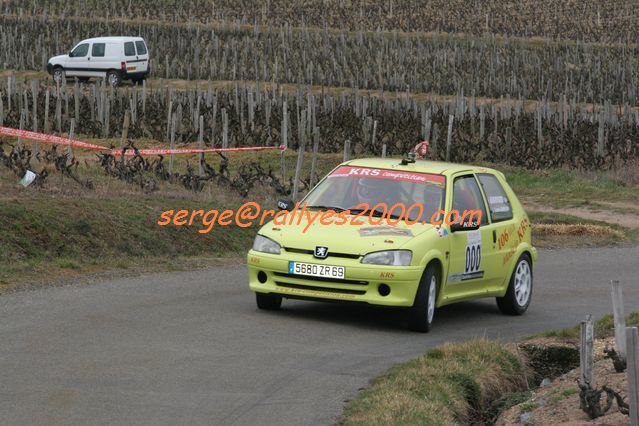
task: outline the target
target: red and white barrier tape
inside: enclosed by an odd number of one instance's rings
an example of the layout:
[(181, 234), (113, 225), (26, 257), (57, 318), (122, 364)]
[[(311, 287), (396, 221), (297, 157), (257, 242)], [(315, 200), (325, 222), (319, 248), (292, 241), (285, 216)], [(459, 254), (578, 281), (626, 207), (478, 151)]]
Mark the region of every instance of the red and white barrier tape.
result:
[[(122, 149), (113, 149), (76, 140), (24, 130), (15, 129), (4, 127), (0, 127), (0, 135), (11, 137), (27, 139), (44, 143), (102, 151), (111, 151), (111, 155), (116, 156), (122, 156)], [(249, 151), (285, 150), (287, 146), (281, 145), (280, 146), (225, 148), (182, 149), (138, 149), (137, 153), (142, 156), (149, 155), (191, 154), (200, 153), (226, 152)], [(124, 152), (124, 156), (135, 156), (136, 154), (133, 149), (129, 148)]]
[[(217, 152), (251, 151), (282, 150), (287, 148), (283, 145), (279, 146), (263, 147), (250, 147), (228, 148), (215, 148), (193, 149), (138, 149), (138, 154), (142, 156), (149, 155), (159, 155), (182, 154), (210, 153)], [(122, 149), (113, 149), (110, 155), (117, 156), (122, 156)], [(125, 151), (124, 156), (133, 156), (137, 154), (130, 148)]]
[(24, 130), (22, 130), (4, 127), (0, 127), (0, 135), (18, 138), (22, 138), (37, 141), (44, 143), (75, 147), (96, 150), (110, 150), (108, 148), (76, 140), (50, 135)]

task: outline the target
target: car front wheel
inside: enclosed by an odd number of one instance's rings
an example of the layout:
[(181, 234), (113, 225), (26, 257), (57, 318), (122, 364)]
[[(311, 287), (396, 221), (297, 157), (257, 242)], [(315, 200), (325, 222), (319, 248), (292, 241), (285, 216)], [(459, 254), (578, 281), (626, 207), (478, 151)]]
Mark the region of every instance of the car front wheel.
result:
[(529, 307), (531, 300), (533, 285), (532, 263), (528, 254), (524, 254), (518, 259), (509, 283), (508, 290), (504, 296), (496, 298), (497, 304), (501, 312), (508, 315), (522, 315)]
[(438, 274), (434, 265), (429, 265), (426, 270), (421, 279), (414, 303), (409, 314), (409, 329), (420, 332), (426, 332), (430, 331), (434, 319), (435, 307), (439, 282)]
[(53, 73), (53, 78), (55, 82), (61, 84), (64, 79), (66, 78), (66, 74), (63, 68), (58, 66), (59, 67), (54, 68)]
[(257, 307), (262, 310), (278, 310), (281, 306), (282, 301), (282, 297), (278, 295), (262, 293), (256, 292), (256, 299)]

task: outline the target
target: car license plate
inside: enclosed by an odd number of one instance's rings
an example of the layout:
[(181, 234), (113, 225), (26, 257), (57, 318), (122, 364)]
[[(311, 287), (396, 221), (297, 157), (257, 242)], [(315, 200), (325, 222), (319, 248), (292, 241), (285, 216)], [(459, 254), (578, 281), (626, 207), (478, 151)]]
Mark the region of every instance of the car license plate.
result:
[(306, 263), (289, 261), (289, 274), (312, 276), (327, 278), (332, 278), (343, 279), (345, 275), (345, 267), (328, 265)]

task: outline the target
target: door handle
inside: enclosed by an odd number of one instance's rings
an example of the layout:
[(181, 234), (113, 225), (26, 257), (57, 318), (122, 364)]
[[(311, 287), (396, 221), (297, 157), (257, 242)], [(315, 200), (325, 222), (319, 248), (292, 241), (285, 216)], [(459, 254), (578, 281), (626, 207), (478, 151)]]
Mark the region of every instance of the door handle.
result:
[(493, 243), (495, 244), (497, 240), (496, 230), (493, 230), (492, 234), (493, 236)]
[(89, 61), (92, 59), (90, 57), (86, 59)]

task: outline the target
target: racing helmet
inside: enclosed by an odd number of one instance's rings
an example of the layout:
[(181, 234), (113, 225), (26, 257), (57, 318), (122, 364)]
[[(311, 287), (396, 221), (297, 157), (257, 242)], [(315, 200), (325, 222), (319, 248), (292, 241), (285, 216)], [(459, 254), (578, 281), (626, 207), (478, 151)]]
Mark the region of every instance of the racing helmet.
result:
[(375, 203), (384, 202), (388, 203), (389, 199), (392, 198), (394, 193), (397, 193), (396, 189), (397, 189), (394, 181), (387, 179), (364, 177), (357, 182), (356, 192), (358, 201), (368, 203), (371, 208)]

